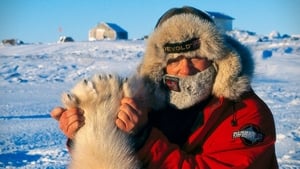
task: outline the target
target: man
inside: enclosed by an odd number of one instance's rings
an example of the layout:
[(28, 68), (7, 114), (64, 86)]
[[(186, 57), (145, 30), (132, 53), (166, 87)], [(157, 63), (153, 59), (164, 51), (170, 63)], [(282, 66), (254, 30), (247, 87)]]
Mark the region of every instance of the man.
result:
[[(253, 61), (248, 49), (235, 40), (221, 33), (216, 27), (213, 21), (206, 13), (191, 7), (169, 9), (159, 20), (154, 31), (148, 39), (144, 58), (138, 69), (138, 74), (142, 76), (149, 86), (147, 86), (152, 107), (145, 107), (137, 100), (130, 98), (123, 98), (115, 124), (122, 130), (136, 136), (140, 144), (136, 147), (138, 156), (143, 163), (144, 167), (156, 169), (160, 168), (169, 169), (184, 168), (188, 169), (197, 168), (256, 168), (278, 168), (275, 152), (275, 130), (273, 116), (265, 103), (251, 89), (250, 82), (253, 71)], [(77, 130), (84, 124), (81, 111), (77, 109), (66, 109), (58, 107), (52, 111), (52, 116), (58, 120), (62, 130), (68, 138), (72, 139)]]

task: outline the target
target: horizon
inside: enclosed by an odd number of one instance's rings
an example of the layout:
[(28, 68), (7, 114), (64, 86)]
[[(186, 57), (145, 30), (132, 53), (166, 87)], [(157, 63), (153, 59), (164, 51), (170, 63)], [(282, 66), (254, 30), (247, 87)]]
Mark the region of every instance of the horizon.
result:
[(175, 7), (192, 6), (205, 11), (219, 12), (233, 17), (233, 29), (244, 30), (254, 32), (260, 35), (267, 35), (274, 31), (278, 31), (281, 34), (296, 35), (300, 35), (300, 22), (296, 17), (298, 14), (297, 9), (300, 5), (300, 1), (294, 1), (290, 0), (288, 4), (286, 0), (271, 0), (257, 1), (249, 0), (238, 3), (234, 0), (221, 1), (215, 0), (206, 1), (186, 0), (182, 0), (166, 2), (161, 2), (157, 0), (141, 2), (137, 0), (125, 1), (112, 0), (108, 2), (104, 0), (97, 1), (97, 0), (84, 1), (76, 0), (53, 0), (49, 1), (33, 0), (23, 1), (25, 0), (1, 0), (0, 5), (0, 24), (2, 28), (0, 32), (0, 40), (7, 39), (17, 39), (26, 43), (49, 42), (57, 42), (60, 36), (70, 36), (76, 41), (88, 41), (88, 31), (101, 22), (109, 22), (117, 24), (128, 32), (128, 39), (137, 39), (142, 37), (151, 33), (157, 21), (161, 15), (169, 9)]

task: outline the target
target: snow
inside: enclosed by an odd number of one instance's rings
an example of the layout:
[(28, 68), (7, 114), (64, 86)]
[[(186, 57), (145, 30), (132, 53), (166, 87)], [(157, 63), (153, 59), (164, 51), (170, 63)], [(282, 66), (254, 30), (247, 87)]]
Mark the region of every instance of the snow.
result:
[[(60, 96), (63, 91), (68, 91), (77, 81), (91, 76), (96, 73), (101, 73), (105, 72), (116, 73), (126, 76), (134, 71), (143, 56), (145, 42), (141, 40), (129, 40), (127, 41), (108, 41), (32, 44), (12, 46), (0, 45), (0, 164), (0, 168), (66, 168), (70, 158), (65, 146), (66, 139), (60, 131), (57, 122), (51, 118), (49, 114), (52, 108), (61, 104)], [(300, 91), (300, 44), (299, 35), (282, 37), (279, 33), (272, 32), (269, 37), (247, 31), (235, 30), (228, 33), (249, 47), (254, 55), (256, 65), (256, 69), (252, 84), (255, 91), (268, 105), (273, 112), (277, 133), (276, 152), (280, 168), (300, 168)]]

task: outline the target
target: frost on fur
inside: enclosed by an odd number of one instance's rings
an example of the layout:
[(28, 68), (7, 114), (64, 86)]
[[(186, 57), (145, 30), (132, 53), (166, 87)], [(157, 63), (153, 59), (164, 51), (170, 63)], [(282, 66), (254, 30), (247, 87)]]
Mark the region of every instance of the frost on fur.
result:
[(132, 140), (129, 135), (116, 128), (115, 121), (121, 98), (125, 96), (128, 97), (134, 97), (139, 95), (139, 99), (144, 94), (142, 91), (143, 89), (142, 80), (136, 77), (132, 77), (128, 79), (124, 79), (117, 75), (108, 75), (96, 75), (90, 80), (84, 80), (75, 85), (70, 94), (64, 93), (62, 96), (62, 101), (67, 108), (78, 107), (84, 110), (85, 124), (76, 134), (74, 141), (74, 148), (72, 152), (72, 159), (69, 167), (73, 169), (93, 169), (91, 168), (100, 169), (131, 169), (140, 168), (139, 163), (135, 156), (133, 155)]

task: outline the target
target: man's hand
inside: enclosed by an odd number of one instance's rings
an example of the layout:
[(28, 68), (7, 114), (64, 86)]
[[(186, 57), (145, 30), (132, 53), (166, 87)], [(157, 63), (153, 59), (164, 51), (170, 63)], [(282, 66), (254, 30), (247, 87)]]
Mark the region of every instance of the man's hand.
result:
[(84, 120), (83, 111), (78, 108), (75, 108), (65, 109), (61, 107), (55, 107), (51, 112), (51, 117), (55, 119), (59, 122), (59, 126), (62, 131), (68, 138), (73, 139), (78, 129), (84, 125)]
[(115, 122), (118, 128), (128, 133), (138, 133), (139, 131), (145, 127), (148, 122), (148, 108), (144, 106), (142, 101), (137, 101), (131, 98), (124, 97), (121, 101), (121, 106), (120, 106), (117, 118)]

